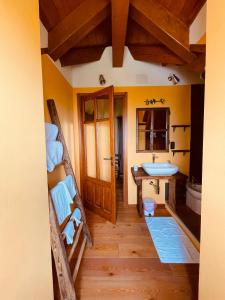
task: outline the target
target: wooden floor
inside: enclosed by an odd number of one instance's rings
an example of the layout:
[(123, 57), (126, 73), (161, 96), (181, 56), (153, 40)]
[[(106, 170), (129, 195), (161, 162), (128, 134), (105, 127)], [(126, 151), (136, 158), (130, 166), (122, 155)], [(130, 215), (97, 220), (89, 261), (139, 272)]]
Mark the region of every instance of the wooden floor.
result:
[[(87, 249), (84, 256), (76, 284), (76, 291), (79, 299), (84, 300), (94, 299), (115, 300), (127, 299), (132, 300), (136, 299), (161, 300), (184, 300), (197, 299), (198, 289), (198, 265), (166, 264), (161, 264), (146, 225), (144, 219), (139, 217), (135, 207), (124, 208), (122, 202), (118, 200), (118, 213), (116, 226), (108, 222), (90, 212), (87, 212), (87, 217), (93, 239), (94, 245), (91, 249)], [(157, 210), (156, 215), (161, 216), (165, 216), (169, 213), (163, 208)]]

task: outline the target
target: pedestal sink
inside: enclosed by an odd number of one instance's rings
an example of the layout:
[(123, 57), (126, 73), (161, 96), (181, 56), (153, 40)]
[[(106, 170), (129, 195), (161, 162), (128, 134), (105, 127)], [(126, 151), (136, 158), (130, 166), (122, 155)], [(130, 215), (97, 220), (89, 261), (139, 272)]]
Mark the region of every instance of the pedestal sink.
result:
[(146, 173), (150, 175), (151, 176), (170, 176), (176, 174), (178, 171), (178, 166), (174, 164), (168, 163), (164, 163), (158, 162), (156, 163), (143, 163), (142, 166)]

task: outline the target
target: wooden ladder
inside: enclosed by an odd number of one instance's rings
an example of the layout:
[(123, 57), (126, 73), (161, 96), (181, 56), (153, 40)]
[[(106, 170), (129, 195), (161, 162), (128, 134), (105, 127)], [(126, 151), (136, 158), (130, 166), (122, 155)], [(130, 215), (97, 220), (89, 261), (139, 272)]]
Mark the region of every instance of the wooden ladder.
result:
[[(62, 164), (64, 168), (66, 175), (71, 175), (73, 179), (75, 184), (75, 188), (77, 192), (74, 201), (75, 205), (72, 210), (72, 214), (76, 206), (81, 210), (82, 221), (78, 228), (72, 245), (68, 251), (66, 251), (65, 242), (64, 243), (65, 238), (59, 225), (50, 192), (49, 193), (50, 224), (51, 240), (51, 246), (55, 264), (61, 300), (73, 300), (77, 299), (75, 291), (75, 282), (78, 272), (79, 268), (86, 244), (91, 247), (92, 242), (89, 230), (86, 221), (85, 213), (83, 205), (72, 166), (67, 147), (66, 146), (64, 137), (59, 119), (54, 100), (51, 99), (47, 100), (47, 104), (50, 116), (52, 123), (56, 125), (59, 131), (58, 135), (57, 140), (61, 142), (63, 146), (63, 159)], [(71, 267), (70, 264), (76, 249), (78, 249), (78, 243), (81, 237), (83, 234), (83, 239), (79, 248), (79, 252), (77, 253), (75, 266)]]

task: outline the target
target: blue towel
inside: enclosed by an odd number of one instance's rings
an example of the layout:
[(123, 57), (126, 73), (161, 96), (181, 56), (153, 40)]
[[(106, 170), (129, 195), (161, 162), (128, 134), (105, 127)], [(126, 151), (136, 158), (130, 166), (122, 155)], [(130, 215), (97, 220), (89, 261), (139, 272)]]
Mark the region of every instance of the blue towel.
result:
[(55, 141), (57, 137), (58, 133), (58, 127), (56, 125), (49, 123), (45, 123), (45, 131), (46, 141)]
[(73, 243), (73, 239), (75, 232), (74, 225), (72, 221), (69, 221), (63, 231), (63, 233), (66, 237), (66, 240), (67, 244), (71, 244)]
[(73, 179), (71, 175), (67, 175), (69, 176), (66, 176), (63, 180), (58, 183), (61, 184), (65, 184), (67, 187), (70, 193), (72, 199), (74, 198), (77, 192), (75, 188), (75, 185)]
[(58, 164), (62, 161), (63, 153), (63, 146), (61, 142), (55, 141), (47, 141), (46, 143), (47, 169), (50, 172), (52, 172), (57, 164)]
[(76, 222), (76, 226), (79, 226), (81, 222), (81, 212), (79, 208), (76, 208), (73, 213), (70, 219), (75, 221)]
[(71, 213), (71, 209), (70, 204), (74, 202), (73, 201), (67, 188), (63, 185), (58, 184), (52, 189), (51, 190), (51, 194), (54, 205), (58, 220), (59, 224), (61, 225), (67, 216)]

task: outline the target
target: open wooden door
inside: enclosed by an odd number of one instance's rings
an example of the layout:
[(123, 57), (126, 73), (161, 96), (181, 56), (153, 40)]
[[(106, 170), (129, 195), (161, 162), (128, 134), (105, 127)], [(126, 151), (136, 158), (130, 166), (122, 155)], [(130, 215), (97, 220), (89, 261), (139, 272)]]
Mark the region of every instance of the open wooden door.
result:
[(79, 96), (80, 112), (81, 134), (81, 186), (82, 196), (85, 206), (90, 210), (113, 223), (116, 221), (116, 210), (115, 187), (115, 172), (114, 129), (114, 117), (113, 94), (113, 87), (109, 87), (96, 92)]

